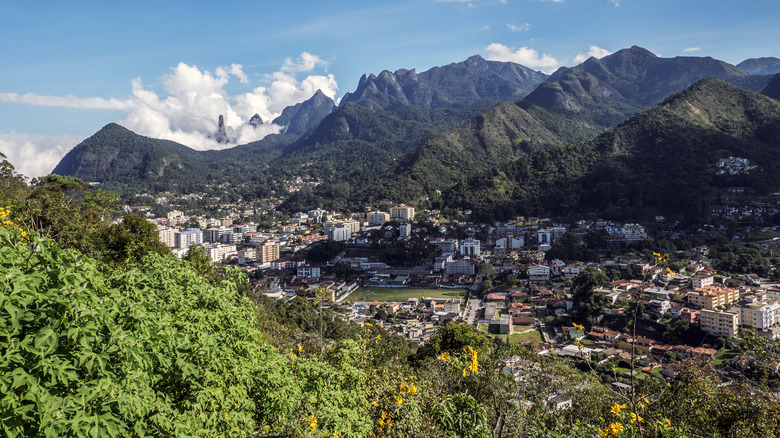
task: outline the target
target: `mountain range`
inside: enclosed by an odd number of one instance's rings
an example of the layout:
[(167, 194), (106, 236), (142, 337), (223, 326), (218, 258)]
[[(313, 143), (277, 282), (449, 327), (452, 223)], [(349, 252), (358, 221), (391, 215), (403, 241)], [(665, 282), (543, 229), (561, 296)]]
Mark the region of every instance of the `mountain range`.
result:
[[(713, 141), (722, 150), (768, 160), (776, 152), (769, 146), (775, 134), (776, 99), (780, 90), (780, 75), (765, 74), (774, 66), (771, 59), (747, 60), (738, 67), (707, 57), (661, 58), (644, 49), (633, 46), (600, 59), (592, 58), (573, 68), (563, 67), (549, 76), (517, 64), (484, 60), (479, 56), (417, 74), (414, 70), (383, 71), (378, 75), (363, 76), (354, 92), (345, 94), (338, 105), (319, 91), (307, 101), (285, 109), (274, 122), (284, 129), (257, 142), (221, 151), (196, 151), (170, 141), (146, 138), (111, 123), (65, 155), (53, 172), (102, 183), (109, 189), (125, 193), (147, 190), (193, 191), (215, 182), (242, 182), (244, 196), (257, 196), (284, 189), (282, 182), (298, 176), (320, 183), (290, 196), (282, 207), (290, 210), (320, 206), (339, 209), (356, 209), (380, 199), (410, 202), (423, 206), (469, 208), (486, 217), (508, 216), (521, 211), (566, 213), (567, 209), (592, 207), (631, 217), (665, 208), (656, 186), (650, 184), (638, 197), (616, 198), (628, 181), (645, 178), (646, 163), (660, 160), (652, 155), (664, 149), (644, 147), (649, 142), (677, 145), (681, 148), (667, 151), (684, 160), (708, 156), (695, 166), (711, 165)], [(558, 200), (548, 184), (561, 182), (543, 171), (547, 165), (559, 170), (570, 190)], [(707, 175), (697, 171), (701, 184), (678, 177), (692, 188), (712, 185)], [(684, 98), (699, 111), (693, 118), (678, 101)], [(763, 126), (758, 131), (739, 128), (740, 137), (729, 130), (729, 126)], [(687, 144), (666, 137), (676, 132), (685, 134)], [(645, 169), (634, 178), (631, 169)], [(481, 204), (490, 199), (495, 200), (490, 208)], [(723, 99), (737, 100), (724, 108)], [(605, 172), (621, 178), (599, 177)], [(587, 182), (592, 189), (585, 191), (580, 185)]]

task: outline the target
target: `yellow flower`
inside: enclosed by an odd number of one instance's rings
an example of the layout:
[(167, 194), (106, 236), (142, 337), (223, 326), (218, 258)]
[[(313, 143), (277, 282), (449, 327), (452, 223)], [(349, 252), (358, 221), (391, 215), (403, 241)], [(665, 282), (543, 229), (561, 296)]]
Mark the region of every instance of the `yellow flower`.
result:
[(298, 352), (301, 353), (302, 353), (303, 349), (301, 344), (299, 342), (297, 345)]
[(381, 335), (381, 334), (377, 334), (376, 337), (377, 342), (379, 339), (380, 341)]
[(368, 322), (364, 322), (365, 327), (366, 326), (371, 327), (374, 325)]
[(417, 390), (417, 389), (416, 385), (412, 384), (413, 385), (410, 385), (407, 392), (409, 395), (413, 395), (416, 394)]
[(337, 432), (337, 431), (334, 430), (332, 434), (332, 438), (338, 438), (339, 436)]
[(374, 401), (373, 400), (372, 405), (373, 407), (377, 407), (379, 406), (378, 402)]
[(440, 359), (444, 361), (448, 361), (450, 358), (450, 353), (446, 352), (444, 352), (440, 354)]
[(572, 323), (573, 327), (577, 328), (578, 329), (584, 329), (584, 326), (576, 323)]
[(309, 420), (309, 427), (312, 432), (316, 430), (317, 426), (317, 419), (313, 414)]
[(632, 422), (643, 422), (643, 418), (632, 412), (633, 413), (630, 413), (632, 420)]
[(617, 435), (623, 431), (624, 429), (623, 425), (619, 423), (611, 423), (608, 428), (610, 436), (611, 435)]
[(467, 375), (467, 370), (465, 367), (462, 371), (462, 377), (464, 377), (464, 379)]
[(641, 395), (641, 399), (645, 404), (649, 404), (649, 400), (643, 395)]
[(401, 397), (399, 396), (396, 401), (396, 403), (399, 407), (403, 402), (403, 401)]
[(616, 414), (620, 412), (627, 407), (625, 404), (621, 405), (616, 403), (611, 407), (610, 411), (611, 413)]
[(667, 427), (671, 427), (671, 423), (669, 419), (668, 418), (664, 418), (665, 424), (666, 422)]

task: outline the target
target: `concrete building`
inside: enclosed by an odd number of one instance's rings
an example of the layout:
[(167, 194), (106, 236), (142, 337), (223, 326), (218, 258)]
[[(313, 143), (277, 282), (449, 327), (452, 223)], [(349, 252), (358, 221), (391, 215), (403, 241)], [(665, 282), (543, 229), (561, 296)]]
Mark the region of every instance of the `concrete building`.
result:
[(468, 238), (463, 240), (459, 244), (459, 252), (462, 256), (477, 257), (481, 254), (481, 241), (473, 238)]
[(528, 267), (528, 273), (530, 282), (545, 282), (550, 280), (551, 268), (545, 265), (541, 265), (535, 264)]
[(275, 260), (279, 259), (280, 255), (279, 246), (279, 242), (275, 241), (268, 240), (262, 244), (257, 247), (258, 251), (258, 258), (260, 263), (264, 264), (269, 263)]
[(695, 291), (695, 289), (701, 289), (705, 287), (705, 286), (709, 286), (714, 284), (714, 276), (707, 274), (699, 273), (692, 276), (692, 287)]
[(647, 234), (643, 226), (633, 223), (626, 223), (620, 228), (620, 233), (625, 241), (638, 241), (647, 239)]
[(740, 313), (740, 326), (744, 329), (751, 329), (764, 330), (780, 324), (780, 306), (777, 302), (764, 300), (762, 297), (751, 296), (732, 309), (738, 309)]
[(336, 241), (346, 241), (351, 239), (352, 233), (350, 228), (344, 224), (338, 224), (340, 225), (327, 229), (327, 233), (328, 239)]
[(410, 236), (411, 232), (411, 224), (405, 221), (402, 221), (399, 227), (399, 233), (400, 237), (405, 238)]
[(196, 228), (194, 229), (187, 229), (183, 231), (177, 232), (174, 233), (174, 246), (177, 248), (188, 248), (192, 245), (203, 244), (203, 234), (202, 230)]
[(367, 214), (367, 218), (369, 226), (381, 225), (390, 220), (390, 214), (385, 212), (378, 211), (374, 211)]
[(321, 275), (321, 267), (317, 266), (308, 265), (308, 264), (306, 265), (302, 265), (297, 267), (296, 274), (298, 277), (313, 278), (319, 278)]
[(403, 204), (392, 207), (390, 210), (390, 217), (394, 219), (396, 218), (403, 220), (412, 221), (414, 220), (415, 210), (413, 207), (408, 206)]
[(730, 337), (738, 334), (740, 322), (740, 311), (721, 311), (706, 309), (702, 309), (699, 316), (700, 320), (700, 326), (702, 330), (714, 336), (726, 337)]
[(476, 263), (469, 259), (461, 259), (450, 261), (445, 263), (445, 274), (451, 275), (454, 274), (459, 274), (474, 275), (476, 271), (475, 267)]
[(158, 232), (159, 240), (169, 248), (173, 248), (176, 246), (175, 241), (175, 236), (176, 230), (171, 228), (158, 228)]
[(214, 263), (219, 263), (226, 260), (232, 256), (237, 256), (237, 249), (235, 245), (231, 245), (215, 243), (216, 244), (210, 244), (205, 246), (204, 249)]
[(690, 305), (696, 308), (703, 309), (714, 309), (718, 307), (724, 307), (729, 306), (739, 300), (739, 291), (734, 289), (714, 285), (710, 285), (693, 291), (688, 293), (688, 300)]
[(256, 248), (248, 248), (241, 250), (237, 251), (237, 260), (239, 264), (245, 264), (252, 263), (257, 261), (257, 256), (258, 254)]

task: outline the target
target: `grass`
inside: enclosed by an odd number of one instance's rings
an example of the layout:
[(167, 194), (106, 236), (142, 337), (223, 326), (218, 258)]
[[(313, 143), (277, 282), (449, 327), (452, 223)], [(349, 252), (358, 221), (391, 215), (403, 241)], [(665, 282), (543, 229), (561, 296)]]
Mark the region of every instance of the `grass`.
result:
[(524, 326), (514, 327), (514, 330), (519, 330), (524, 331), (533, 328), (533, 330), (522, 333), (514, 333), (509, 336), (509, 340), (511, 344), (520, 343), (538, 342), (541, 343), (542, 341), (542, 337), (540, 331), (534, 327), (530, 327), (526, 328)]
[(731, 360), (739, 354), (739, 352), (735, 350), (729, 349), (724, 347), (713, 356), (712, 363), (715, 366), (719, 366), (730, 363)]
[(456, 298), (463, 299), (467, 289), (424, 289), (402, 288), (375, 288), (359, 287), (344, 300), (348, 302), (369, 301), (392, 302), (404, 302), (411, 298), (416, 298), (421, 299), (422, 297), (431, 298)]

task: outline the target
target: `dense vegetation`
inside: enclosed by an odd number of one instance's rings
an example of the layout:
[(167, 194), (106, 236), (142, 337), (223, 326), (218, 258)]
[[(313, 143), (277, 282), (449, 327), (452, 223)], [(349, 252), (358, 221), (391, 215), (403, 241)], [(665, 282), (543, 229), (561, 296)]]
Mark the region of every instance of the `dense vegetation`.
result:
[[(343, 321), (322, 303), (322, 295), (275, 302), (253, 292), (241, 273), (215, 269), (195, 253), (181, 261), (152, 244), (156, 240), (141, 220), (130, 216), (114, 226), (100, 217), (113, 210), (111, 203), (75, 179), (52, 177), (28, 188), (4, 160), (0, 181), (4, 187), (0, 219), (0, 430), (6, 436), (401, 436), (634, 436), (773, 436), (779, 426), (780, 410), (760, 386), (761, 377), (776, 372), (769, 344), (750, 336), (736, 347), (752, 353), (751, 386), (721, 387), (721, 376), (707, 364), (688, 362), (678, 379), (670, 384), (648, 380), (633, 382), (635, 390), (621, 396), (604, 384), (628, 379), (599, 372), (597, 364), (570, 362), (491, 339), (465, 325), (450, 324), (440, 328), (424, 349), (369, 324), (360, 326)], [(585, 322), (588, 306), (599, 305), (599, 295), (591, 293), (600, 273), (588, 271), (575, 281), (576, 300)], [(551, 405), (554, 395), (573, 400), (571, 409), (554, 410)], [(517, 379), (501, 370), (511, 357), (518, 371)]]

